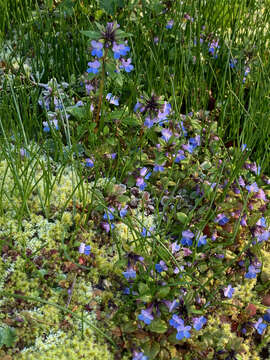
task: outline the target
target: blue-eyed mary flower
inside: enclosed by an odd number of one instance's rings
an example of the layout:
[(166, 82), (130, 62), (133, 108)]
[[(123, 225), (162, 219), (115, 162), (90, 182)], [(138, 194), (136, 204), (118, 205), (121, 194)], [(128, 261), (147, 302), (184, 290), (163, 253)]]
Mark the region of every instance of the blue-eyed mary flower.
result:
[(138, 319), (142, 321), (147, 325), (150, 325), (152, 321), (154, 318), (154, 316), (152, 314), (152, 308), (148, 308), (150, 309), (142, 310), (141, 309), (141, 314), (138, 315)]
[(90, 168), (94, 167), (94, 163), (93, 159), (89, 158), (86, 158), (85, 161), (85, 166)]
[(172, 135), (172, 133), (169, 129), (165, 128), (166, 129), (162, 129), (161, 134), (162, 132), (162, 139), (166, 142), (168, 142)]
[(191, 336), (190, 332), (191, 328), (191, 326), (185, 326), (183, 323), (183, 325), (178, 327), (177, 330), (176, 338), (177, 340), (181, 340), (185, 338), (189, 338)]
[(190, 246), (192, 245), (192, 240), (194, 236), (194, 234), (189, 230), (187, 230), (182, 232), (181, 244), (183, 245)]
[(252, 279), (256, 278), (257, 274), (258, 273), (262, 271), (257, 267), (253, 266), (255, 265), (250, 265), (248, 269), (248, 271), (245, 275), (245, 278)]
[(115, 59), (119, 59), (121, 56), (125, 56), (130, 51), (130, 47), (129, 47), (124, 44), (120, 44), (114, 43), (112, 49), (114, 53), (114, 57)]
[(164, 302), (166, 306), (167, 306), (170, 313), (179, 306), (179, 300), (176, 299), (172, 301), (165, 300)]
[(168, 23), (166, 25), (166, 29), (172, 29), (173, 25), (174, 25), (174, 21), (172, 20), (168, 21)]
[(251, 185), (247, 185), (246, 188), (248, 191), (248, 193), (252, 192), (253, 193), (257, 193), (259, 190), (259, 188), (256, 182), (252, 183)]
[(143, 352), (139, 352), (135, 351), (133, 352), (133, 356), (132, 360), (148, 360), (149, 358), (148, 356), (144, 355), (144, 353)]
[(81, 254), (90, 255), (91, 246), (89, 245), (84, 244), (86, 243), (81, 242), (79, 249), (79, 253)]
[(267, 324), (263, 323), (263, 319), (261, 318), (259, 318), (257, 322), (253, 325), (254, 327), (260, 335), (262, 335), (264, 331), (267, 326)]
[(235, 290), (230, 284), (225, 288), (224, 289), (224, 296), (230, 298), (232, 298), (232, 296), (235, 291)]
[(119, 104), (119, 98), (116, 97), (111, 94), (113, 93), (108, 93), (106, 97), (106, 101), (107, 99), (111, 105), (112, 104), (118, 106)]
[(193, 318), (193, 325), (194, 329), (198, 331), (206, 324), (207, 320), (204, 316), (199, 316), (201, 317), (197, 317)]
[(182, 318), (181, 319), (178, 315), (174, 314), (176, 315), (173, 315), (171, 319), (169, 320), (169, 324), (175, 328), (175, 329), (179, 329), (177, 328), (184, 326), (184, 322)]
[(130, 267), (124, 272), (122, 272), (122, 273), (127, 280), (131, 279), (135, 279), (136, 277), (136, 271), (131, 267)]
[(99, 70), (99, 68), (101, 65), (99, 61), (96, 60), (92, 62), (88, 62), (89, 69), (88, 67), (87, 72), (90, 73), (97, 74)]
[(121, 65), (119, 67), (121, 70), (123, 67), (125, 71), (129, 73), (130, 72), (134, 69), (134, 67), (131, 63), (131, 58), (129, 58), (126, 60), (122, 58), (121, 59)]
[(155, 264), (155, 270), (159, 273), (164, 272), (162, 271), (167, 271), (168, 269), (168, 267), (167, 267), (165, 262), (164, 262), (162, 259), (159, 263)]
[(102, 52), (103, 44), (103, 43), (99, 41), (92, 40), (91, 43), (93, 50), (92, 48), (91, 55), (94, 56), (98, 56), (96, 57), (101, 58), (103, 55), (103, 50)]
[(216, 218), (214, 220), (215, 223), (217, 223), (222, 226), (226, 224), (229, 220), (223, 213), (219, 214), (218, 214)]

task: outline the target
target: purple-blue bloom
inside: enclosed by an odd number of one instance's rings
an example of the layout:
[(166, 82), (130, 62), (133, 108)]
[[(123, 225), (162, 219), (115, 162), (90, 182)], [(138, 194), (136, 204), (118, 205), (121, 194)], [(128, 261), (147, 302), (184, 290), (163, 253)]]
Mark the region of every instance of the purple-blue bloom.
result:
[(125, 56), (130, 51), (130, 47), (129, 47), (124, 44), (118, 44), (114, 42), (112, 49), (114, 53), (114, 57), (115, 59), (119, 59), (121, 56)]
[(109, 218), (111, 220), (115, 219), (114, 218), (113, 212), (116, 210), (112, 207), (110, 207), (109, 209), (108, 207), (108, 212), (103, 215), (103, 219), (107, 220)]
[(127, 206), (126, 206), (120, 210), (119, 213), (121, 218), (125, 217), (127, 213)]
[(161, 134), (162, 132), (162, 139), (167, 142), (168, 142), (172, 135), (172, 133), (169, 129), (165, 128), (166, 129), (162, 129)]
[(163, 172), (164, 170), (164, 166), (156, 164), (153, 169), (154, 172)]
[(266, 322), (270, 322), (270, 310), (269, 308), (263, 318)]
[(134, 69), (134, 67), (131, 63), (131, 58), (129, 58), (126, 60), (122, 58), (121, 57), (121, 61), (122, 65), (119, 66), (120, 70), (122, 68), (124, 68), (125, 71), (129, 73), (130, 72)]
[(178, 153), (177, 153), (174, 161), (176, 162), (174, 163), (178, 163), (186, 158), (184, 154), (184, 151), (183, 150), (179, 150)]
[(147, 325), (151, 324), (151, 323), (154, 318), (152, 314), (152, 310), (151, 308), (146, 310), (141, 310), (141, 314), (138, 315), (138, 319), (142, 321)]
[(168, 308), (169, 312), (171, 312), (176, 308), (179, 306), (179, 301), (175, 299), (176, 300), (171, 301), (173, 302), (166, 300), (164, 302), (165, 304)]
[(144, 190), (147, 184), (144, 182), (144, 178), (142, 177), (138, 177), (136, 180), (136, 186), (138, 186), (140, 190)]
[(169, 319), (169, 324), (175, 328), (176, 329), (180, 328), (184, 326), (184, 322), (182, 318), (181, 318), (175, 314), (175, 316), (174, 314), (170, 320)]
[(139, 352), (135, 351), (133, 352), (133, 356), (132, 360), (148, 360), (149, 358), (148, 356), (144, 355), (144, 353), (143, 352)]
[(235, 291), (235, 290), (230, 284), (225, 288), (224, 289), (224, 295), (225, 297), (232, 298), (232, 296)]
[(205, 323), (206, 325), (207, 319), (203, 316), (199, 316), (201, 317), (197, 317), (193, 318), (193, 325), (194, 329), (198, 331), (202, 328)]
[(182, 232), (181, 244), (184, 245), (191, 246), (192, 244), (192, 239), (194, 236), (194, 234), (189, 230), (187, 230)]
[(106, 100), (110, 101), (108, 102), (117, 106), (119, 105), (119, 98), (118, 98), (114, 96), (112, 96), (112, 93), (108, 93), (106, 97)]
[(135, 279), (136, 277), (136, 271), (132, 268), (130, 267), (126, 270), (128, 271), (122, 272), (122, 273), (127, 280), (131, 279)]
[(99, 61), (95, 60), (94, 62), (88, 62), (89, 69), (88, 67), (87, 72), (90, 73), (97, 74), (99, 70), (100, 65), (101, 65)]
[(250, 192), (257, 193), (259, 190), (258, 186), (256, 182), (252, 183), (251, 185), (247, 185), (246, 188), (248, 190), (249, 194)]
[(245, 275), (245, 278), (250, 278), (248, 279), (256, 278), (258, 272), (259, 273), (261, 270), (257, 268), (253, 265), (250, 265), (248, 269), (248, 271)]
[(174, 254), (176, 252), (180, 250), (180, 244), (179, 246), (177, 242), (175, 242), (171, 244), (172, 253)]
[(85, 245), (85, 243), (81, 242), (79, 249), (79, 253), (81, 254), (90, 255), (91, 246), (89, 245)]
[(198, 242), (197, 247), (199, 247), (203, 245), (206, 245), (207, 243), (207, 239), (206, 241), (207, 235), (203, 235), (203, 236), (198, 237), (200, 236), (195, 237), (197, 238), (195, 239), (199, 241)]
[(168, 267), (167, 267), (165, 262), (164, 262), (162, 259), (159, 263), (155, 264), (155, 268), (158, 273), (160, 273), (164, 271), (167, 271), (168, 269)]
[(144, 124), (144, 126), (148, 127), (146, 128), (151, 128), (154, 124), (154, 120), (149, 117), (146, 117)]
[(103, 55), (103, 50), (102, 52), (103, 45), (104, 44), (98, 41), (93, 40), (92, 39), (91, 44), (93, 48), (91, 52), (92, 56), (98, 56), (96, 57), (101, 58)]
[(267, 324), (263, 323), (263, 319), (261, 318), (259, 318), (257, 322), (254, 325), (254, 327), (260, 335), (262, 335), (264, 331), (267, 326)]
[(191, 336), (189, 331), (191, 330), (191, 326), (185, 326), (183, 325), (177, 328), (177, 332), (176, 339), (178, 340), (182, 340), (184, 338), (189, 338)]
[(93, 159), (87, 158), (85, 160), (85, 165), (86, 167), (90, 167), (90, 168), (94, 167), (94, 163)]
[(175, 21), (172, 20), (168, 21), (168, 22), (166, 26), (167, 29), (172, 29), (174, 22)]
[(214, 220), (215, 223), (217, 223), (222, 226), (226, 224), (229, 220), (223, 213), (219, 214), (218, 214), (216, 218)]

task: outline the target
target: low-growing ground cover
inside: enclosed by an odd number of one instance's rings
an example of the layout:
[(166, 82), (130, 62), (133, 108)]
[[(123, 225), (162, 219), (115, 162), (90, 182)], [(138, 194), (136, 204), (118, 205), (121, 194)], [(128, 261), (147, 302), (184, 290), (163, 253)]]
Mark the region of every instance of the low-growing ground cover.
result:
[[(269, 68), (267, 49), (268, 10), (262, 2), (250, 1), (231, 4), (220, 0), (210, 6), (208, 2), (132, 1), (127, 4), (121, 1), (75, 1), (33, 2), (25, 0), (23, 7), (2, 4), (2, 34), (0, 114), (1, 145), (0, 162), (0, 357), (4, 359), (150, 359), (269, 359), (270, 332), (269, 202), (270, 198), (269, 157), (269, 82), (264, 76)], [(244, 31), (246, 23), (250, 25), (250, 31)]]

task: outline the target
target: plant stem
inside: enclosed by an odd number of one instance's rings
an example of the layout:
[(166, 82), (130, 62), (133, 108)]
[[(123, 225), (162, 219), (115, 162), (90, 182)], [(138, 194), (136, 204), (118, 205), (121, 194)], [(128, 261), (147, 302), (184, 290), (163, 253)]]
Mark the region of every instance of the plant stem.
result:
[(105, 62), (108, 50), (106, 47), (104, 55), (102, 58), (102, 74), (100, 86), (99, 93), (99, 99), (97, 109), (95, 123), (96, 121), (97, 126), (95, 130), (95, 132), (97, 132), (99, 123), (99, 116), (101, 108), (103, 96), (104, 83), (105, 79)]

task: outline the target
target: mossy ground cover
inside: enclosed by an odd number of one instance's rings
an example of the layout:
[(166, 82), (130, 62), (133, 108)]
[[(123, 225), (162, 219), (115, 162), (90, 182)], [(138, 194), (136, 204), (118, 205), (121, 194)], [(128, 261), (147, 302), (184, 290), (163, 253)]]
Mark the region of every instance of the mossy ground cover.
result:
[(269, 41), (269, 12), (266, 1), (189, 1), (185, 2), (157, 1), (39, 1), (25, 1), (1, 2), (0, 27), (1, 52), (0, 57), (0, 295), (0, 358), (5, 360), (70, 359), (184, 360), (207, 359), (248, 360), (269, 359), (270, 284), (269, 245), (270, 230), (269, 125)]

